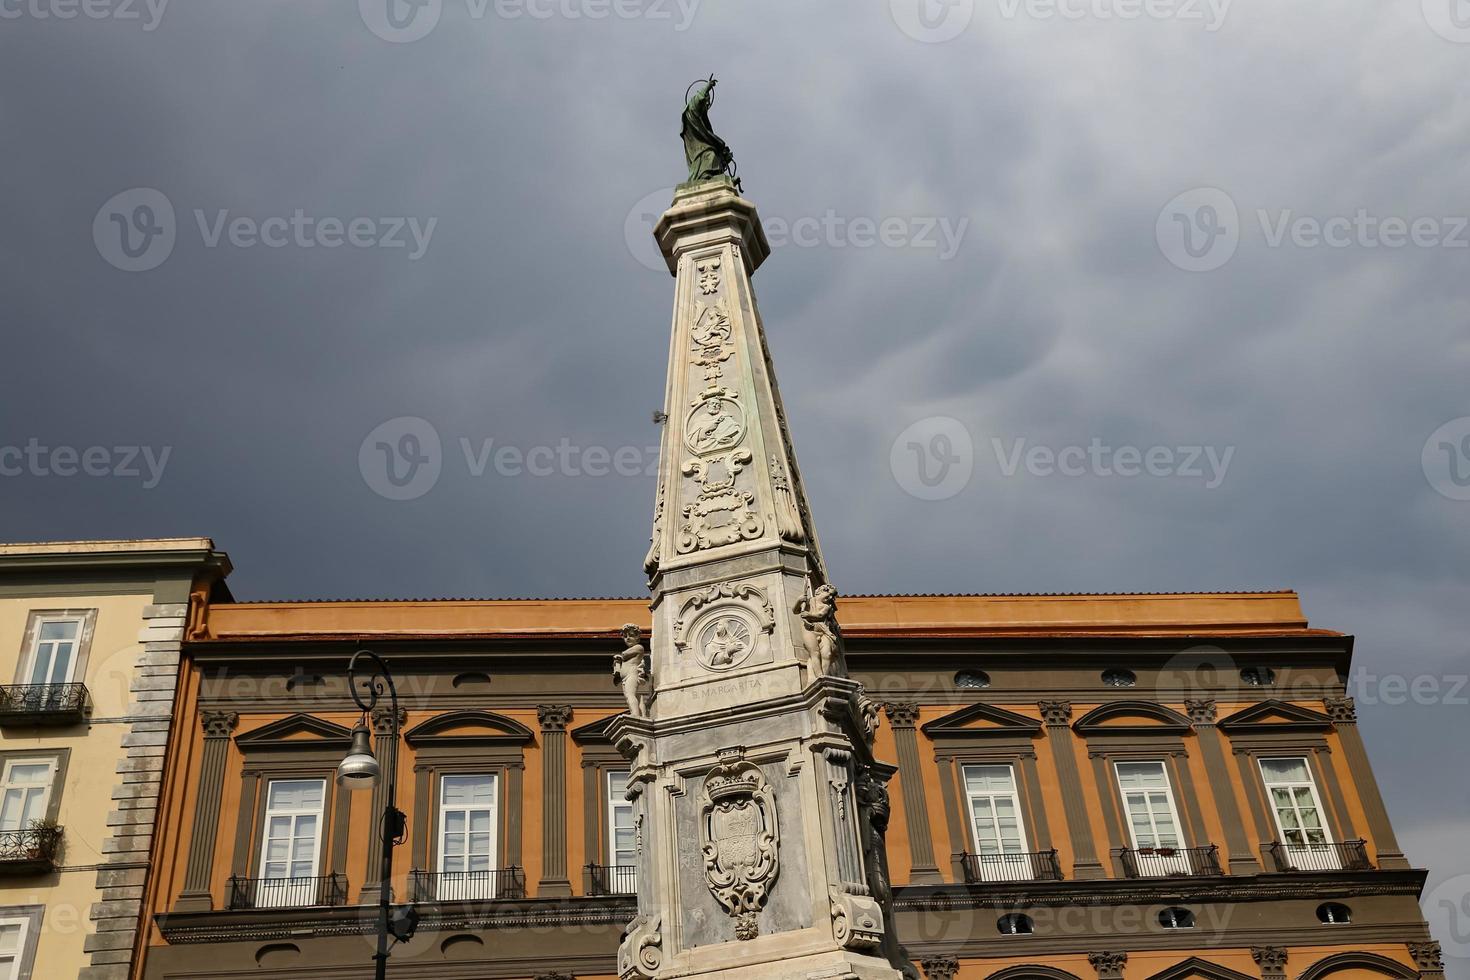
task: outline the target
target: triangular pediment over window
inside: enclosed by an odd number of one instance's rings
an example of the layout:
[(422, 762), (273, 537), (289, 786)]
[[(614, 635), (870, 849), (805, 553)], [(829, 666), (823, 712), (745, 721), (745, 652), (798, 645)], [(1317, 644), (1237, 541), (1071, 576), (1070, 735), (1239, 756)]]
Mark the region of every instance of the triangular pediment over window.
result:
[(1326, 714), (1274, 699), (1265, 701), (1237, 712), (1219, 721), (1218, 728), (1228, 734), (1267, 733), (1272, 732), (1321, 732), (1331, 730), (1332, 722)]
[(439, 715), (425, 721), (405, 733), (405, 740), (412, 747), (439, 746), (480, 747), (502, 745), (524, 745), (534, 740), (534, 734), (522, 724), (505, 716), (482, 710), (462, 710)]
[(963, 708), (950, 714), (924, 724), (921, 730), (930, 737), (961, 738), (984, 738), (990, 736), (1033, 736), (1041, 730), (1041, 722), (992, 705), (980, 703)]
[(1082, 735), (1183, 735), (1191, 730), (1191, 723), (1187, 717), (1161, 704), (1147, 701), (1118, 701), (1102, 705), (1087, 713), (1073, 725), (1074, 731)]
[(1147, 980), (1191, 980), (1191, 978), (1202, 978), (1202, 980), (1256, 980), (1248, 975), (1197, 957), (1193, 957), (1151, 976)]
[(625, 716), (626, 712), (609, 716), (573, 729), (569, 733), (574, 742), (581, 744), (611, 744), (611, 739), (607, 731), (615, 719)]
[(296, 748), (312, 749), (339, 748), (344, 750), (349, 746), (351, 733), (348, 728), (310, 715), (298, 713), (270, 723), (260, 728), (237, 736), (235, 742), (242, 751)]

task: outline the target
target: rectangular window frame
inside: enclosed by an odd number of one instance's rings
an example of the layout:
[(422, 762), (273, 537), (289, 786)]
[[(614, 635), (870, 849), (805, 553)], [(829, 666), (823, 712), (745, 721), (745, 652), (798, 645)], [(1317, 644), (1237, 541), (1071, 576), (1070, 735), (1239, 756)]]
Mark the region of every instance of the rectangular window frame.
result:
[(32, 750), (18, 750), (0, 751), (0, 776), (9, 765), (17, 762), (40, 761), (49, 762), (53, 768), (44, 819), (53, 823), (59, 823), (70, 754), (70, 748), (64, 749)]
[[(1138, 873), (1145, 877), (1160, 877), (1178, 873), (1191, 873), (1188, 855), (1178, 854), (1145, 853), (1145, 849), (1170, 848), (1176, 851), (1182, 851), (1190, 846), (1186, 826), (1182, 821), (1169, 764), (1166, 759), (1138, 758), (1111, 759), (1114, 779), (1121, 805), (1121, 817), (1136, 858)], [(1156, 765), (1163, 780), (1163, 788), (1177, 840), (1175, 845), (1143, 844), (1138, 838), (1129, 806), (1129, 794), (1139, 791), (1123, 786), (1121, 766)], [(1157, 825), (1150, 803), (1149, 808), (1151, 829), (1157, 837)]]
[(24, 633), (12, 683), (16, 685), (27, 686), (32, 684), (31, 676), (40, 642), (41, 626), (46, 623), (62, 621), (75, 621), (79, 623), (77, 638), (67, 681), (46, 682), (46, 686), (65, 683), (85, 683), (90, 655), (90, 649), (95, 630), (97, 608), (85, 609), (39, 609), (29, 611), (26, 628)]
[[(1280, 843), (1292, 865), (1302, 870), (1339, 870), (1343, 865), (1329, 816), (1311, 759), (1306, 753), (1259, 754), (1256, 759), (1256, 770), (1262, 786), (1266, 807)], [(1305, 787), (1309, 789), (1324, 840), (1319, 844), (1306, 843), (1296, 846), (1288, 841), (1289, 836), (1273, 797), (1272, 790), (1276, 786)], [(1306, 780), (1272, 784), (1266, 777), (1266, 763), (1287, 761), (1300, 762), (1306, 772)]]
[[(1031, 854), (1024, 809), (1015, 763), (1007, 761), (982, 762), (978, 761), (963, 761), (959, 767), (960, 788), (963, 798), (970, 844), (979, 861), (978, 874), (982, 881), (1029, 881), (1035, 879), (1035, 869)], [(1019, 850), (1007, 851), (1001, 839), (1001, 851), (985, 854), (980, 837), (976, 801), (981, 796), (992, 800), (1003, 797), (1008, 797), (1015, 816)], [(1009, 793), (971, 794), (969, 787), (968, 772), (973, 769), (1005, 770), (1011, 780)]]
[[(439, 877), (436, 894), (437, 900), (495, 899), (497, 889), (503, 889), (504, 882), (497, 884), (500, 869), (501, 851), (500, 830), (502, 818), (504, 783), (498, 770), (488, 770), (479, 772), (442, 772), (436, 782), (434, 811), (435, 819), (433, 842), (434, 867)], [(473, 877), (474, 871), (445, 872), (447, 822), (446, 815), (450, 810), (466, 810), (483, 809), (476, 807), (451, 807), (445, 801), (445, 782), (453, 779), (490, 779), (491, 790), (488, 873), (480, 881)], [(461, 875), (455, 879), (448, 875)]]
[(8, 975), (0, 972), (0, 980), (31, 980), (45, 907), (38, 906), (25, 906), (0, 907), (0, 923), (21, 925), (22, 933), (12, 971)]
[[(283, 908), (305, 907), (316, 904), (318, 889), (315, 880), (323, 876), (323, 854), (326, 832), (326, 816), (330, 799), (330, 780), (308, 776), (280, 776), (266, 779), (262, 791), (262, 815), (259, 831), (258, 866), (256, 907)], [(300, 876), (273, 877), (268, 874), (270, 835), (272, 816), (289, 816), (294, 818), (308, 815), (316, 816), (316, 828), (313, 843), (312, 874), (304, 878)], [(321, 803), (315, 810), (297, 809), (273, 810), (271, 806), (271, 788), (280, 783), (316, 783), (322, 786)], [(271, 882), (288, 881), (285, 886)], [(288, 873), (291, 861), (288, 857)]]

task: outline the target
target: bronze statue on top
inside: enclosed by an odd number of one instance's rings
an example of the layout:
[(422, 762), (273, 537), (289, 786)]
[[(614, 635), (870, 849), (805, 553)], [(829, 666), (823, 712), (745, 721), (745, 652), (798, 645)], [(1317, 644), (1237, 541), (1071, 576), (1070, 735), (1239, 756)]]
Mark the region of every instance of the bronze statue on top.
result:
[(738, 191), (741, 183), (736, 175), (733, 155), (728, 146), (714, 131), (709, 118), (709, 113), (717, 80), (712, 74), (708, 79), (694, 82), (686, 92), (686, 103), (682, 116), (681, 135), (684, 145), (689, 172), (687, 183), (692, 184), (724, 176), (732, 178)]

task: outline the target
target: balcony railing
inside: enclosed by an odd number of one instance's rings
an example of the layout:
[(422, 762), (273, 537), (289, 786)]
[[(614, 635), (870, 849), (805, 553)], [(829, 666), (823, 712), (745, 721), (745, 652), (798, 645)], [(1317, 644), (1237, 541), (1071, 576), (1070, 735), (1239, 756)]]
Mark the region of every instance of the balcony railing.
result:
[(415, 870), (410, 873), (410, 894), (412, 902), (440, 902), (521, 899), (527, 897), (524, 870), (517, 865), (506, 868), (482, 871), (432, 873)]
[(228, 906), (229, 910), (308, 907), (317, 906), (335, 907), (346, 905), (347, 881), (345, 875), (332, 874), (324, 876), (284, 878), (245, 878), (234, 876), (228, 879)]
[(50, 871), (55, 867), (55, 860), (63, 832), (60, 827), (44, 826), (31, 829), (0, 832), (0, 874), (20, 875)]
[(44, 685), (12, 685), (0, 686), (0, 724), (61, 725), (80, 723), (91, 713), (92, 705), (86, 685), (75, 683)]
[(587, 884), (586, 893), (592, 896), (601, 896), (623, 894), (637, 894), (637, 866), (606, 866), (591, 864), (586, 867)]
[(1120, 849), (1118, 853), (1126, 876), (1132, 878), (1182, 876), (1189, 877), (1223, 875), (1218, 855), (1218, 847), (1214, 845), (1192, 847), (1162, 847), (1127, 849)]
[(1339, 843), (1298, 844), (1279, 842), (1272, 843), (1266, 847), (1278, 872), (1307, 871), (1372, 870), (1373, 866), (1368, 857), (1364, 840), (1356, 840)]
[(1056, 851), (1052, 850), (1036, 852), (973, 854), (967, 853), (960, 856), (963, 873), (966, 883), (972, 883), (1009, 881), (1062, 880), (1062, 874)]

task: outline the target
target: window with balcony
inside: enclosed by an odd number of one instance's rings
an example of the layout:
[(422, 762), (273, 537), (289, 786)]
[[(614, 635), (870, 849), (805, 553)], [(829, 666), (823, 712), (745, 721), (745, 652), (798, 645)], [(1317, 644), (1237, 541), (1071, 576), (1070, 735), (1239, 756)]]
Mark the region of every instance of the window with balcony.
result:
[(491, 774), (445, 775), (440, 781), (440, 804), (438, 818), (438, 874), (434, 898), (439, 901), (456, 901), (495, 898), (500, 890), (497, 880), (497, 779)]
[(591, 891), (596, 894), (631, 894), (637, 891), (637, 833), (634, 823), (633, 804), (627, 798), (629, 772), (624, 771), (610, 771), (605, 774), (608, 841), (607, 845), (608, 865), (591, 867)]
[(1306, 757), (1260, 758), (1259, 764), (1280, 838), (1274, 850), (1280, 870), (1339, 870), (1357, 863), (1354, 855), (1345, 855), (1344, 848), (1353, 846), (1335, 843), (1323, 817), (1323, 805)]
[(1130, 875), (1146, 877), (1197, 873), (1192, 866), (1190, 849), (1186, 848), (1181, 837), (1179, 816), (1165, 766), (1162, 761), (1115, 762), (1116, 773), (1134, 850), (1124, 853), (1125, 867)]
[(82, 721), (90, 710), (90, 700), (82, 680), (96, 610), (32, 611), (27, 627), (14, 683), (0, 687), (0, 721), (16, 724), (69, 724)]
[(310, 779), (306, 780), (271, 780), (267, 786), (260, 877), (254, 884), (253, 904), (257, 907), (300, 907), (321, 904), (319, 871), (326, 780)]
[(58, 811), (59, 778), (66, 756), (63, 751), (48, 754), (14, 753), (0, 754), (0, 873), (18, 874), (49, 870), (53, 867), (62, 832), (55, 822)]
[(962, 771), (974, 851), (967, 859), (973, 866), (967, 870), (977, 881), (1009, 881), (1036, 879), (1036, 856), (1028, 852), (1025, 833), (1020, 820), (1020, 808), (1013, 765), (964, 765)]

